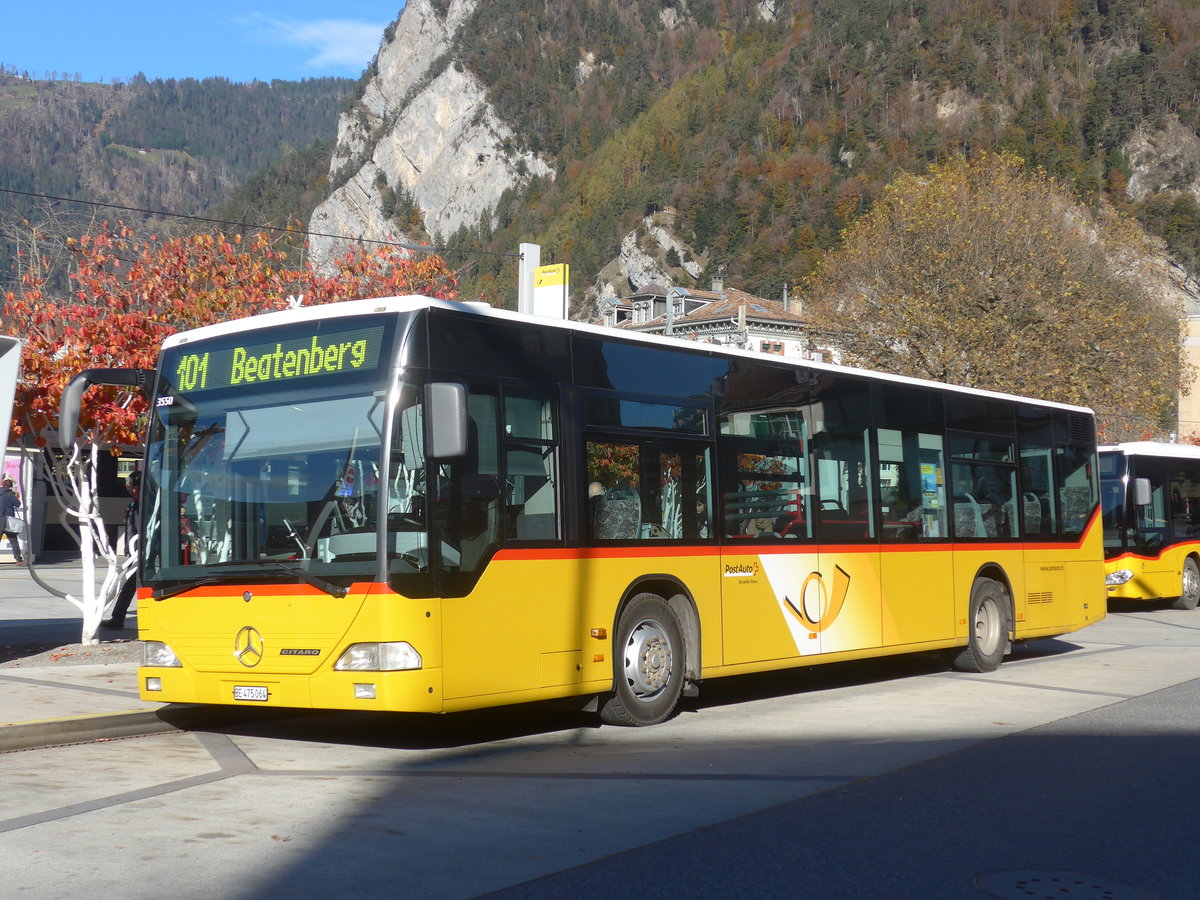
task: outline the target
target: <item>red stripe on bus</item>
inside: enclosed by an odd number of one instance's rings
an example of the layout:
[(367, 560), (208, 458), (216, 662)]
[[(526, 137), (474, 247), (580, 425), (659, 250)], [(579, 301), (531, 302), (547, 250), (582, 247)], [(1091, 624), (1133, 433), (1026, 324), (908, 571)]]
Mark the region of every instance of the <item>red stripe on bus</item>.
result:
[(1170, 551), (1176, 551), (1182, 548), (1200, 548), (1200, 541), (1190, 540), (1176, 542), (1163, 547), (1157, 555), (1148, 555), (1131, 552), (1124, 553), (1115, 557), (1110, 558), (1105, 562), (1114, 563), (1124, 559), (1136, 559), (1146, 561), (1159, 561)]

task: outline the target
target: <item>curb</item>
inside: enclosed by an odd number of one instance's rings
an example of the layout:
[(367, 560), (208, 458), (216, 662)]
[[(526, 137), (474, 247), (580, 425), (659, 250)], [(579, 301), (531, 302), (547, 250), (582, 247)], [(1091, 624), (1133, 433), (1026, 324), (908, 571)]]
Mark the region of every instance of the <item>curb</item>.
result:
[(181, 730), (178, 726), (169, 723), (160, 717), (160, 708), (94, 715), (85, 715), (0, 725), (0, 753), (40, 748), (57, 745), (163, 733)]

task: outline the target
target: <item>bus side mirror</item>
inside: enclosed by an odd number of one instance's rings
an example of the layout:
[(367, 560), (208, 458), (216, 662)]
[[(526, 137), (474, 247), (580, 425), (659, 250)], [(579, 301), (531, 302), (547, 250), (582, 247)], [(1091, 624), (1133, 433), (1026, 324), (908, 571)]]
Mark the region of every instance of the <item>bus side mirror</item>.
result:
[(430, 383), (427, 387), (427, 417), (429, 424), (429, 442), (428, 455), (437, 458), (461, 457), (467, 453), (468, 436), (466, 390), (462, 384), (452, 383)]
[(82, 371), (73, 377), (64, 390), (60, 400), (59, 435), (61, 446), (68, 449), (75, 440), (78, 427), (82, 397), (87, 388), (93, 384), (136, 387), (145, 399), (149, 402), (154, 382), (155, 371), (151, 369), (96, 368)]
[(1136, 506), (1148, 506), (1151, 502), (1152, 496), (1150, 480), (1147, 478), (1135, 478), (1133, 482), (1133, 504)]

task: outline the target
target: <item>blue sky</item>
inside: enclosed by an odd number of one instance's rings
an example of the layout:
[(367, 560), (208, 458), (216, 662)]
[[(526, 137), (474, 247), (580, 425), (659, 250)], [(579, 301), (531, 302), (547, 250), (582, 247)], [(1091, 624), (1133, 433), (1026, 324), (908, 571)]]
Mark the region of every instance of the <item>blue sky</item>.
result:
[(52, 0), (28, 0), (6, 3), (0, 33), (0, 65), (39, 77), (53, 71), (72, 81), (77, 71), (84, 81), (128, 80), (140, 71), (150, 79), (222, 76), (238, 82), (332, 76), (358, 78), (375, 55), (385, 27), (398, 17), (405, 0), (259, 0), (184, 2), (167, 1), (108, 4), (96, 0), (59, 2)]

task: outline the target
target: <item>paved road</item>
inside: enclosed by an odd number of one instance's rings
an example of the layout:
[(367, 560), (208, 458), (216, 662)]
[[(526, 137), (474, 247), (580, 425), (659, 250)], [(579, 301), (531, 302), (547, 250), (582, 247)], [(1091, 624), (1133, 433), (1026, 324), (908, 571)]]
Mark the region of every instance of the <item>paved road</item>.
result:
[(1073, 637), (1021, 647), (996, 674), (978, 676), (949, 673), (933, 658), (913, 657), (711, 683), (683, 714), (654, 729), (599, 728), (589, 716), (522, 709), (442, 718), (276, 713), (214, 729), (0, 755), (0, 866), (7, 895), (56, 898), (96, 884), (124, 897), (295, 897), (350, 893), (362, 897), (748, 897), (1140, 897), (1200, 897), (1193, 837), (1200, 790), (1200, 612), (1122, 610)]

